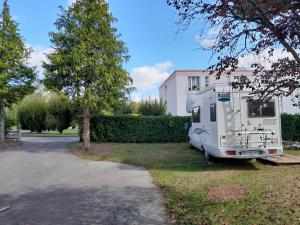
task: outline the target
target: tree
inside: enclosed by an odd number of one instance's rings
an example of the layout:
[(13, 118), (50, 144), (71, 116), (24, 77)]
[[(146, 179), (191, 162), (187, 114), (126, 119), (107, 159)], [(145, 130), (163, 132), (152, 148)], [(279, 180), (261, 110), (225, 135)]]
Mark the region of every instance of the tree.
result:
[(47, 112), (47, 105), (45, 100), (41, 95), (37, 94), (33, 94), (24, 98), (23, 100), (17, 108), (17, 111), (18, 119), (20, 123), (22, 129), (28, 129), (32, 131), (30, 132), (36, 131), (40, 133), (47, 128), (45, 123)]
[(12, 107), (6, 109), (5, 116), (5, 132), (7, 133), (12, 127), (17, 126), (18, 126), (17, 112), (16, 107), (14, 104), (13, 106), (10, 106)]
[[(270, 68), (260, 62), (252, 63), (253, 75), (258, 82), (252, 82), (244, 76), (241, 82), (233, 84), (235, 86), (251, 88), (253, 92), (259, 94), (261, 99), (266, 99), (272, 95), (283, 95), (287, 96), (292, 94), (294, 90), (300, 87), (300, 58), (299, 54), (300, 46), (300, 2), (292, 0), (207, 0), (167, 0), (168, 4), (176, 9), (180, 16), (179, 24), (184, 25), (188, 25), (196, 19), (202, 18), (208, 26), (207, 29), (214, 29), (217, 33), (213, 38), (213, 46), (209, 48), (213, 54), (217, 54), (217, 63), (209, 67), (218, 78), (223, 73), (230, 74), (238, 68), (239, 58), (244, 56), (250, 53), (256, 55), (265, 55), (266, 60), (273, 56), (276, 49), (281, 45), (283, 55), (290, 55), (274, 61), (270, 61)], [(268, 84), (261, 86), (260, 79), (268, 80)], [(201, 37), (207, 38), (205, 34)]]
[(48, 127), (53, 129), (55, 123), (55, 129), (56, 129), (61, 133), (70, 126), (72, 120), (71, 105), (69, 99), (65, 95), (59, 94), (53, 94), (48, 101), (47, 106), (48, 104), (48, 112), (47, 121)]
[(108, 3), (104, 0), (78, 0), (65, 10), (61, 6), (61, 14), (55, 23), (57, 31), (50, 33), (51, 41), (54, 46), (54, 52), (48, 55), (49, 63), (44, 63), (45, 73), (45, 84), (48, 88), (62, 90), (80, 103), (83, 113), (83, 145), (84, 149), (88, 150), (90, 146), (90, 113), (92, 108), (105, 108), (111, 104), (115, 104), (124, 94), (127, 86), (131, 81), (129, 74), (124, 70), (122, 66), (129, 58), (127, 49), (123, 41), (119, 41), (120, 37), (113, 25), (116, 21), (109, 11)]
[(25, 46), (23, 38), (20, 36), (18, 27), (11, 17), (10, 10), (7, 0), (4, 1), (4, 2), (0, 20), (0, 142), (5, 141), (5, 108), (10, 106), (19, 101), (26, 95), (34, 91), (34, 87), (33, 84), (36, 79), (36, 74), (33, 68), (29, 68), (27, 61), (30, 56), (31, 50)]
[(167, 108), (166, 107), (166, 103), (161, 100), (158, 101), (157, 99), (154, 100), (142, 101), (139, 107), (139, 111), (141, 115), (148, 116), (161, 116), (166, 115)]

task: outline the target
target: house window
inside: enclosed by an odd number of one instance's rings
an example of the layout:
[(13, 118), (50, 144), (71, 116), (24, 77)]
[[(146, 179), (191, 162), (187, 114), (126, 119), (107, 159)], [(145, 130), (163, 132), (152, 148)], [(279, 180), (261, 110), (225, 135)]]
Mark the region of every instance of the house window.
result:
[(211, 122), (215, 122), (216, 120), (216, 104), (211, 104), (210, 107), (210, 120)]
[(208, 87), (210, 84), (209, 76), (205, 76), (205, 87)]
[(201, 90), (200, 89), (200, 77), (198, 76), (191, 76), (193, 77), (188, 77), (188, 85), (189, 91)]
[(265, 102), (251, 101), (252, 102), (248, 102), (248, 116), (251, 117), (274, 117), (275, 115), (275, 103), (273, 102)]
[(194, 108), (192, 112), (192, 122), (195, 123), (200, 123), (201, 119), (200, 120), (201, 115), (200, 111), (200, 107), (196, 107), (198, 108)]

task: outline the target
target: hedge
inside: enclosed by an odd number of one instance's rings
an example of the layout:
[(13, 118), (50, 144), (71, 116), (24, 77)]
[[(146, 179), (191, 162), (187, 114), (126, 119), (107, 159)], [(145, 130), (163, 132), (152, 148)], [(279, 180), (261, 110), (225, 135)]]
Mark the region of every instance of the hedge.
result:
[(281, 122), (282, 128), (282, 136), (283, 140), (290, 141), (300, 141), (300, 115), (297, 115), (283, 114), (281, 118), (282, 118)]
[(188, 134), (186, 125), (191, 121), (190, 117), (182, 117), (160, 116), (91, 116), (91, 140), (97, 142), (106, 142), (129, 143), (153, 143), (176, 142), (186, 142), (188, 138), (187, 134)]
[[(91, 140), (95, 142), (106, 142), (129, 143), (153, 143), (176, 142), (186, 142), (188, 137), (186, 126), (191, 121), (190, 117), (155, 116), (127, 116), (123, 115), (117, 116), (98, 116), (92, 116), (91, 121)], [(300, 115), (296, 115), (282, 114), (282, 134), (283, 140), (292, 141), (300, 141)]]

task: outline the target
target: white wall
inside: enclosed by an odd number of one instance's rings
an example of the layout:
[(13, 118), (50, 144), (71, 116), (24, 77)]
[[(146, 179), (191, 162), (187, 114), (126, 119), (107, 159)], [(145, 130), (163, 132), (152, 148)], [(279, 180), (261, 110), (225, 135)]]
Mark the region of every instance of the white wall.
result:
[[(160, 98), (167, 102), (167, 109), (168, 113), (170, 113), (175, 116), (185, 116), (190, 114), (186, 112), (186, 102), (188, 94), (188, 76), (200, 76), (200, 89), (205, 88), (205, 76), (209, 76), (210, 81), (210, 85), (217, 83), (224, 83), (230, 81), (234, 81), (234, 76), (238, 76), (242, 74), (244, 75), (251, 76), (253, 72), (249, 71), (237, 71), (233, 73), (230, 77), (222, 76), (218, 81), (215, 77), (215, 75), (209, 75), (208, 71), (192, 71), (186, 70), (188, 71), (175, 71), (173, 75), (165, 81), (163, 85), (160, 88)], [(285, 113), (296, 114), (296, 113), (300, 114), (300, 108), (292, 106), (291, 97), (284, 97), (282, 103), (282, 112)], [(167, 86), (167, 97), (165, 94), (165, 86)], [(299, 92), (300, 95), (300, 89)]]
[(165, 84), (161, 86), (159, 91), (160, 93), (160, 99), (161, 99), (167, 103), (167, 113), (171, 113), (170, 114), (175, 116), (178, 115), (177, 110), (177, 93), (179, 93), (177, 89), (176, 88), (176, 81), (175, 77), (171, 77)]

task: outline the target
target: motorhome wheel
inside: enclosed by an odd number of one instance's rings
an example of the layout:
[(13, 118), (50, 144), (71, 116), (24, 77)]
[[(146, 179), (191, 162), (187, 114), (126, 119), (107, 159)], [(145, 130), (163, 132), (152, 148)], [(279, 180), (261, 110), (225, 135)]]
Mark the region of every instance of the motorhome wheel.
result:
[(193, 149), (194, 147), (192, 144), (191, 139), (189, 137), (188, 145), (189, 149)]
[(206, 162), (207, 161), (211, 161), (211, 155), (206, 151), (204, 151), (205, 157)]

